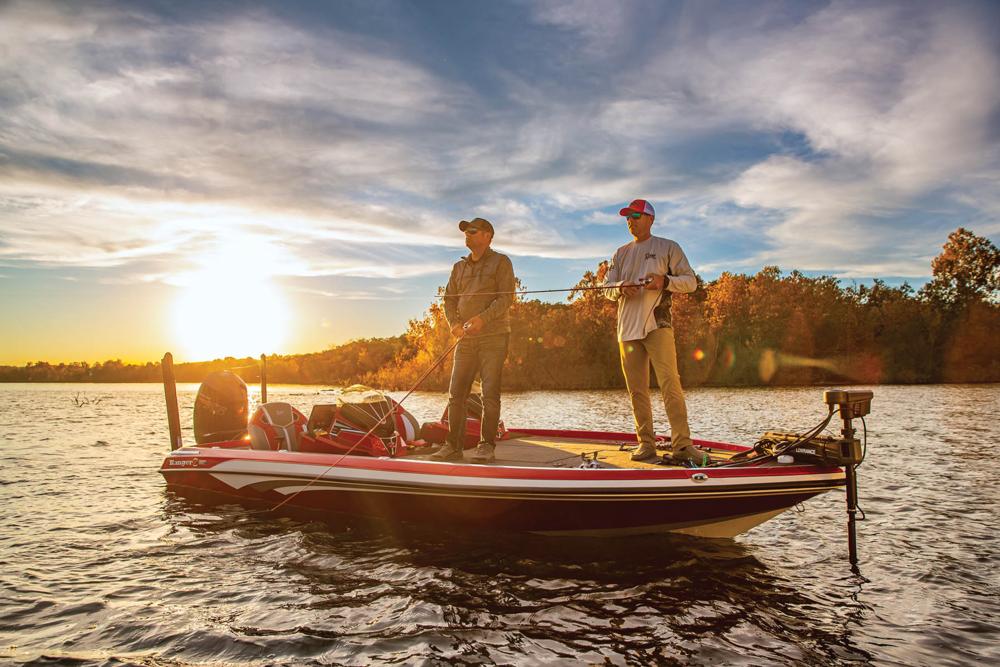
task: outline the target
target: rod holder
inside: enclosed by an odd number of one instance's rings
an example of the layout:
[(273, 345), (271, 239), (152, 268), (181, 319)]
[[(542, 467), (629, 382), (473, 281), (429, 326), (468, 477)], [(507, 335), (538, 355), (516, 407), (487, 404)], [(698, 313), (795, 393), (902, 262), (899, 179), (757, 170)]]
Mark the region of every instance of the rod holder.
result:
[(267, 364), (266, 355), (261, 354), (260, 359), (260, 376), (261, 398), (261, 403), (267, 403)]
[(176, 391), (176, 384), (173, 369), (173, 360), (171, 352), (167, 352), (161, 362), (161, 366), (165, 397), (168, 421), (171, 451), (175, 450), (183, 446), (180, 423), (178, 403)]

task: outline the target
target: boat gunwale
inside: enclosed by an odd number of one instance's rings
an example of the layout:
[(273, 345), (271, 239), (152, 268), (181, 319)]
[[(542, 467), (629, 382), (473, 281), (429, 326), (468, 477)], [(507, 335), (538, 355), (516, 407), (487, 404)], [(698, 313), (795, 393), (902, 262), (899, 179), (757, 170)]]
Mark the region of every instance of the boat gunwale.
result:
[(810, 464), (771, 466), (745, 466), (697, 468), (598, 468), (486, 465), (347, 455), (279, 450), (216, 449), (197, 447), (176, 450), (165, 458), (160, 468), (161, 473), (190, 470), (210, 471), (220, 464), (230, 461), (283, 465), (308, 466), (314, 470), (299, 473), (285, 472), (288, 476), (323, 479), (333, 469), (409, 474), (430, 475), (444, 480), (457, 477), (491, 480), (566, 481), (581, 483), (601, 481), (613, 482), (671, 480), (695, 480), (695, 475), (705, 475), (712, 479), (773, 478), (808, 475), (832, 475), (839, 479), (845, 474), (841, 467)]

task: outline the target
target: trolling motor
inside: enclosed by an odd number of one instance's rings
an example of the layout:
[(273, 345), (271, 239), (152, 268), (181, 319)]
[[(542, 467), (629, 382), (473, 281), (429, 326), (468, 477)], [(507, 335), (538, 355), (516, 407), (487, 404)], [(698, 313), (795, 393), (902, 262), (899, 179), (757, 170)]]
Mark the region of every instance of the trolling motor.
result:
[[(862, 418), (870, 413), (873, 392), (866, 390), (850, 390), (836, 389), (824, 391), (824, 401), (829, 407), (829, 415), (820, 427), (812, 432), (812, 437), (802, 437), (782, 451), (793, 455), (798, 460), (818, 464), (844, 467), (846, 475), (849, 557), (851, 565), (856, 571), (857, 561), (856, 526), (858, 506), (856, 467), (863, 461), (865, 453), (862, 444), (855, 436), (856, 431), (853, 427), (853, 419)], [(838, 412), (843, 422), (842, 438), (815, 437)], [(765, 435), (779, 441), (790, 439), (794, 434), (770, 433)]]
[(856, 468), (864, 456), (859, 440), (854, 437), (853, 418), (862, 418), (870, 412), (873, 392), (865, 390), (854, 391), (842, 390), (829, 390), (824, 392), (824, 402), (829, 405), (832, 413), (837, 408), (843, 421), (842, 438), (839, 442), (841, 455), (846, 472), (849, 554), (851, 566), (857, 568), (856, 520), (858, 494), (857, 487)]
[[(775, 460), (780, 464), (799, 462), (817, 465), (843, 467), (846, 475), (849, 551), (850, 559), (853, 569), (857, 569), (856, 525), (858, 506), (856, 468), (865, 459), (865, 449), (861, 441), (856, 438), (852, 419), (862, 418), (870, 413), (873, 391), (835, 389), (824, 391), (824, 401), (829, 407), (828, 414), (822, 422), (805, 434), (780, 431), (768, 431), (755, 445), (753, 449), (733, 456), (728, 465), (744, 465), (748, 462)], [(840, 438), (819, 435), (838, 413), (843, 422)]]

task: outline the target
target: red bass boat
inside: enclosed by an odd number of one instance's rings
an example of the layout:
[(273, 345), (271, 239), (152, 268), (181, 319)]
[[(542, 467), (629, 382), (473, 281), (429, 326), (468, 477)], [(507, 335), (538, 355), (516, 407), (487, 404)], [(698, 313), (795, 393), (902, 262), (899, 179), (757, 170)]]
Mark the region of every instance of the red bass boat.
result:
[[(629, 454), (635, 442), (634, 434), (559, 430), (509, 429), (498, 442), (495, 465), (427, 461), (416, 456), (432, 451), (420, 434), (435, 436), (447, 428), (439, 422), (420, 429), (398, 404), (373, 389), (352, 388), (363, 400), (341, 399), (338, 403), (314, 406), (309, 419), (287, 403), (263, 403), (248, 421), (245, 384), (241, 395), (235, 382), (203, 383), (195, 407), (196, 446), (182, 446), (169, 356), (163, 361), (173, 449), (159, 468), (170, 490), (203, 500), (230, 500), (254, 505), (403, 522), (513, 530), (558, 535), (611, 536), (671, 531), (709, 537), (733, 537), (823, 492), (847, 485), (849, 533), (852, 563), (856, 561), (854, 526), (857, 499), (854, 469), (864, 456), (851, 422), (869, 412), (872, 392), (833, 390), (823, 393), (829, 413), (820, 425), (804, 434), (768, 433), (753, 446), (695, 440), (712, 463), (695, 468), (631, 461)], [(843, 438), (836, 439), (818, 435), (838, 413), (843, 420)], [(380, 402), (376, 427), (364, 432), (364, 408)]]

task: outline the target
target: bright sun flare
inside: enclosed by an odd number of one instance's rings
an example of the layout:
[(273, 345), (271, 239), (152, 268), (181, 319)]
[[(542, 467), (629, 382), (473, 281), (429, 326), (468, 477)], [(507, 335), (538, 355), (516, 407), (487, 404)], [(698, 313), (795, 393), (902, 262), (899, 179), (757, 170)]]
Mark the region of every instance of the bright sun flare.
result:
[(179, 342), (187, 358), (194, 360), (208, 360), (230, 356), (237, 357), (254, 356), (275, 351), (285, 339), (288, 323), (288, 314), (285, 300), (267, 275), (255, 274), (246, 267), (254, 265), (243, 255), (236, 266), (227, 257), (211, 264), (212, 268), (190, 276), (187, 287), (174, 304), (173, 322)]

